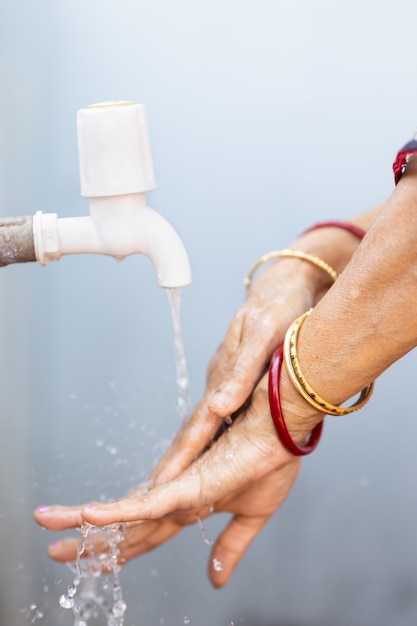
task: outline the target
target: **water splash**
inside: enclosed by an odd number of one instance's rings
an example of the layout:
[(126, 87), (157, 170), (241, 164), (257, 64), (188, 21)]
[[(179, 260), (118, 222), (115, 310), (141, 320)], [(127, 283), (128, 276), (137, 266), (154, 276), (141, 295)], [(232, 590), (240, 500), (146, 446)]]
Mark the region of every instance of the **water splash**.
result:
[(204, 543), (207, 545), (211, 545), (213, 544), (213, 540), (207, 537), (206, 532), (206, 530), (203, 522), (200, 517), (197, 517), (197, 521), (203, 538)]
[[(63, 609), (72, 610), (75, 618), (73, 626), (88, 626), (91, 619), (96, 620), (102, 612), (105, 616), (108, 626), (123, 626), (125, 612), (127, 607), (123, 598), (119, 575), (121, 567), (117, 561), (120, 553), (119, 544), (124, 540), (122, 524), (118, 524), (102, 527), (96, 527), (84, 522), (81, 528), (82, 539), (77, 550), (76, 562), (70, 568), (76, 576), (68, 586), (67, 593), (59, 596), (59, 604)], [(167, 289), (173, 324), (177, 387), (178, 391), (177, 412), (184, 423), (190, 414), (190, 392), (181, 320), (181, 310), (180, 289)], [(213, 542), (205, 536), (204, 524), (199, 520), (204, 542), (209, 545)], [(105, 450), (111, 455), (116, 455), (118, 451), (114, 446), (106, 446)], [(100, 550), (96, 550), (94, 538), (100, 532)], [(102, 448), (105, 444), (104, 439), (98, 439), (95, 444)], [(190, 623), (189, 618), (185, 617), (184, 624)], [(109, 572), (105, 577), (102, 572)], [(81, 558), (86, 553), (86, 558)]]
[(177, 410), (182, 421), (186, 420), (190, 413), (190, 407), (191, 403), (190, 399), (189, 380), (185, 355), (185, 350), (184, 343), (181, 320), (181, 301), (179, 288), (169, 288), (167, 290), (173, 323), (175, 360), (176, 364), (176, 373), (178, 393)]
[(221, 561), (215, 558), (213, 560), (213, 568), (216, 572), (220, 572), (224, 570), (223, 565)]
[(31, 613), (32, 615), (30, 621), (31, 624), (35, 623), (38, 620), (43, 619), (44, 615), (42, 611), (38, 609), (37, 605), (34, 603), (32, 603), (29, 608), (29, 613), (26, 618), (29, 618)]
[[(123, 598), (119, 575), (121, 567), (118, 561), (120, 552), (119, 545), (124, 539), (121, 524), (115, 524), (103, 527), (96, 527), (84, 522), (81, 528), (83, 538), (78, 547), (76, 562), (71, 568), (75, 574), (75, 578), (68, 586), (66, 594), (62, 594), (59, 599), (60, 606), (65, 609), (72, 609), (75, 617), (74, 626), (88, 626), (89, 620), (97, 618), (101, 611), (107, 619), (107, 626), (123, 626), (124, 620), (124, 614), (127, 608)], [(97, 554), (93, 535), (100, 535), (100, 550)], [(85, 559), (80, 558), (86, 551), (88, 555)], [(107, 574), (103, 575), (104, 570)]]

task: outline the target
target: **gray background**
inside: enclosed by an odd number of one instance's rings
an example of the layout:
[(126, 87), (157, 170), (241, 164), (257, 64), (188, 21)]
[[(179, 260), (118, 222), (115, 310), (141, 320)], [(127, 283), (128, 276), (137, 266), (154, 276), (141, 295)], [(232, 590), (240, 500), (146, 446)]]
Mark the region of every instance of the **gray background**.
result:
[[(289, 243), (301, 230), (319, 219), (347, 217), (383, 200), (392, 190), (391, 164), (397, 150), (413, 134), (417, 118), (416, 45), (417, 5), (414, 0), (284, 1), (272, 0), (66, 0), (3, 1), (0, 11), (0, 210), (2, 215), (25, 215), (40, 210), (66, 216), (87, 214), (87, 204), (79, 195), (75, 111), (90, 103), (110, 99), (128, 99), (143, 103), (147, 109), (158, 189), (149, 195), (149, 203), (166, 216), (182, 236), (193, 267), (193, 284), (182, 292), (184, 336), (194, 405), (203, 391), (206, 365), (244, 296), (242, 278), (259, 255)], [(72, 578), (68, 568), (48, 561), (45, 546), (56, 537), (43, 531), (32, 521), (32, 509), (38, 504), (83, 502), (91, 498), (119, 497), (145, 476), (178, 425), (172, 327), (166, 294), (157, 287), (152, 266), (145, 257), (132, 257), (117, 265), (111, 258), (69, 257), (43, 268), (36, 264), (6, 268), (0, 271), (0, 402), (1, 424), (0, 451), (0, 626), (72, 624), (72, 615), (59, 608), (57, 600)], [(128, 565), (121, 576), (127, 603), (126, 626), (181, 625), (187, 616), (192, 626), (393, 626), (417, 624), (417, 599), (415, 354), (409, 355), (380, 378), (370, 405), (359, 413), (332, 423), (329, 418), (319, 450), (306, 461), (291, 496), (251, 548), (228, 586), (219, 592), (210, 588), (205, 572), (209, 551), (197, 526), (189, 528), (168, 545)], [(218, 517), (206, 526), (213, 537), (226, 519)]]

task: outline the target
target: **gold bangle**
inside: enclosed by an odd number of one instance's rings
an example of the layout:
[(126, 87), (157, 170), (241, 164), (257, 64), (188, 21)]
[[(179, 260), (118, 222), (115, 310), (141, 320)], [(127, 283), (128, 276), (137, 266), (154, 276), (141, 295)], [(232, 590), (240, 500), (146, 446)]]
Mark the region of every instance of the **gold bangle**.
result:
[(369, 399), (373, 391), (374, 386), (373, 382), (362, 390), (358, 399), (354, 404), (348, 407), (342, 407), (330, 403), (323, 399), (307, 382), (300, 367), (297, 354), (297, 342), (300, 329), (305, 320), (313, 309), (311, 309), (305, 313), (294, 321), (287, 331), (284, 342), (284, 361), (288, 374), (293, 385), (306, 401), (317, 410), (327, 414), (340, 416), (348, 414), (358, 410), (364, 406)]
[(261, 265), (275, 258), (297, 258), (308, 262), (318, 267), (326, 272), (331, 278), (334, 283), (338, 276), (335, 270), (328, 264), (320, 258), (299, 250), (285, 249), (280, 251), (273, 251), (266, 254), (257, 261), (251, 269), (244, 281), (245, 286), (249, 288), (251, 284), (253, 275)]

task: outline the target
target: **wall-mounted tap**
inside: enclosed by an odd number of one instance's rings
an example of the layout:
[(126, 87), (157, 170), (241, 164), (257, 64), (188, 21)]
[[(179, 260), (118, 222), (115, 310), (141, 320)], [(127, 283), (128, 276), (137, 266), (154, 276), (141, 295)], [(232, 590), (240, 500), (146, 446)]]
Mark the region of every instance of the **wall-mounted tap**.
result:
[(86, 107), (78, 112), (77, 121), (81, 187), (81, 194), (89, 199), (90, 216), (70, 218), (58, 218), (57, 214), (37, 212), (32, 218), (0, 219), (0, 266), (11, 263), (38, 260), (43, 266), (50, 261), (56, 261), (66, 254), (92, 253), (109, 255), (119, 260), (136, 253), (145, 254), (151, 259), (157, 273), (158, 284), (162, 287), (171, 288), (185, 286), (191, 282), (191, 272), (188, 257), (182, 242), (174, 229), (158, 212), (146, 205), (146, 192), (156, 188), (144, 106), (130, 102), (108, 102)]

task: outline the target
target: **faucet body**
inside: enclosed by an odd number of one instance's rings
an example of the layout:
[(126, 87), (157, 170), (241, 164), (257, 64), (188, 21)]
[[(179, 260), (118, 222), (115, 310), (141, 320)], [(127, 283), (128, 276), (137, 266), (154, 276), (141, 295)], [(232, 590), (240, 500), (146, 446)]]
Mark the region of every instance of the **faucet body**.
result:
[(119, 261), (130, 255), (141, 254), (148, 256), (154, 265), (159, 286), (169, 288), (185, 286), (191, 282), (191, 272), (188, 257), (182, 241), (172, 226), (156, 211), (146, 204), (146, 197), (144, 193), (121, 195), (90, 199), (90, 215), (71, 218), (58, 218), (57, 214), (36, 213), (33, 219), (33, 227), (36, 259), (44, 266), (51, 261), (58, 261), (63, 255), (88, 253), (108, 255)]
[(59, 219), (57, 214), (38, 211), (32, 218), (5, 218), (0, 225), (0, 235), (4, 244), (0, 250), (0, 266), (11, 263), (38, 260), (43, 266), (52, 261), (58, 261), (63, 255), (88, 253), (109, 255), (118, 260), (137, 253), (147, 255), (156, 269), (158, 285), (168, 288), (183, 287), (191, 282), (191, 270), (187, 254), (180, 238), (170, 223), (146, 203), (146, 192), (156, 188), (144, 107), (130, 102), (110, 102), (90, 106), (78, 112), (77, 119), (81, 188), (81, 192), (89, 201), (89, 216)]

